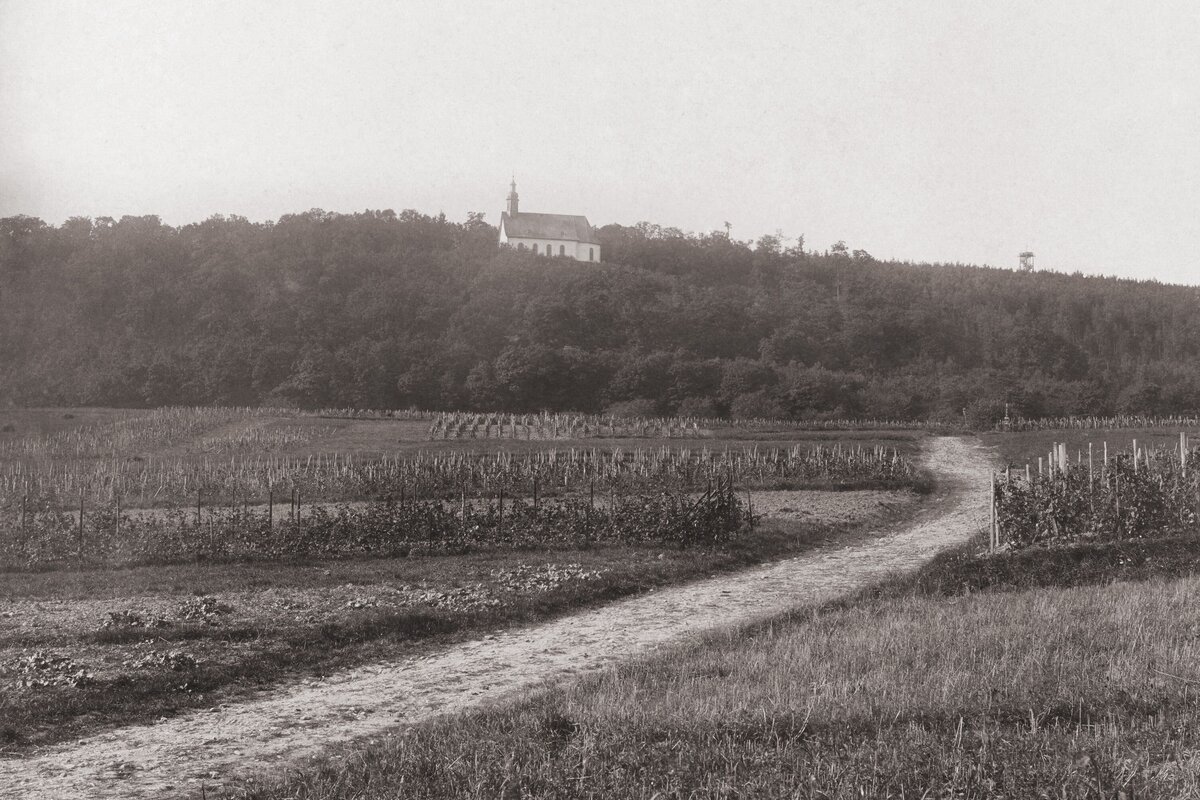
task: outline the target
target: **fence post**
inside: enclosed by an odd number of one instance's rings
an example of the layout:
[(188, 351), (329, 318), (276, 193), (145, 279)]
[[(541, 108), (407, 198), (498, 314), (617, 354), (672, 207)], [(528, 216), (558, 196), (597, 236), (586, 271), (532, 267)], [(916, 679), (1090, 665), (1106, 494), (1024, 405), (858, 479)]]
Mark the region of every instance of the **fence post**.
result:
[(84, 555), (84, 496), (81, 484), (79, 492), (79, 514), (78, 537), (78, 558), (80, 566), (82, 566)]
[(1088, 446), (1088, 466), (1089, 488), (1089, 494), (1093, 493), (1093, 443), (1089, 441)]
[(270, 531), (273, 527), (273, 489), (268, 489), (268, 528)]

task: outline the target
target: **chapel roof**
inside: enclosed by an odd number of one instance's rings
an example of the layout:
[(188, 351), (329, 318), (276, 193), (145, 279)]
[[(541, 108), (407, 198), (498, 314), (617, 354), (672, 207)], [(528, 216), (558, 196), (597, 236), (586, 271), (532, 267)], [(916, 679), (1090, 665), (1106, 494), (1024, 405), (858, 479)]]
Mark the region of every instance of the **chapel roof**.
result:
[(569, 215), (521, 212), (515, 215), (502, 212), (502, 223), (508, 238), (533, 238), (560, 240), (599, 244), (586, 217), (579, 215)]

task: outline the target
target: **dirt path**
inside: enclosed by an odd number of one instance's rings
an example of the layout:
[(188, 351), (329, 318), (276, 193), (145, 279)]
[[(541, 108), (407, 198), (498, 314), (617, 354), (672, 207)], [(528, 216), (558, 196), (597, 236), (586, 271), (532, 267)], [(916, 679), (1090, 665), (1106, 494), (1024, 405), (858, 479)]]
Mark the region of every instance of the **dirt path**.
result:
[(917, 567), (941, 549), (969, 537), (986, 523), (989, 465), (987, 454), (976, 444), (960, 438), (933, 439), (924, 458), (949, 490), (935, 499), (939, 511), (928, 519), (861, 545), (823, 551), (618, 602), (531, 628), (513, 630), (455, 646), (421, 659), (361, 667), (317, 681), (306, 681), (257, 699), (204, 712), (191, 712), (159, 723), (126, 727), (14, 760), (0, 761), (0, 797), (77, 799), (176, 797), (198, 791), (202, 782), (211, 790), (241, 770), (277, 771), (330, 745), (380, 733), (396, 725), (462, 710), (523, 687), (571, 678), (708, 629), (741, 624), (799, 605), (824, 601), (875, 581), (894, 571)]

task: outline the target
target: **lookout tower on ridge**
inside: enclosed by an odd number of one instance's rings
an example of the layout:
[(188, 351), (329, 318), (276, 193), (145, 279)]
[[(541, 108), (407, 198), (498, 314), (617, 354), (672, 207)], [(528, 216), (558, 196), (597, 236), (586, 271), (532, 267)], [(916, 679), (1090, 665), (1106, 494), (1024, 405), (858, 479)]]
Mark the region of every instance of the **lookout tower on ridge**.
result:
[(519, 198), (514, 177), (507, 199), (507, 210), (502, 212), (499, 229), (499, 243), (501, 247), (509, 246), (522, 250), (529, 249), (535, 254), (556, 257), (567, 257), (582, 261), (601, 261), (600, 244), (591, 225), (585, 216), (519, 212)]
[[(1020, 270), (1027, 272), (1032, 272), (1034, 268), (1034, 253), (1031, 251), (1024, 251), (1019, 254), (1020, 264)], [(514, 186), (514, 199), (513, 201), (515, 205), (515, 183)]]

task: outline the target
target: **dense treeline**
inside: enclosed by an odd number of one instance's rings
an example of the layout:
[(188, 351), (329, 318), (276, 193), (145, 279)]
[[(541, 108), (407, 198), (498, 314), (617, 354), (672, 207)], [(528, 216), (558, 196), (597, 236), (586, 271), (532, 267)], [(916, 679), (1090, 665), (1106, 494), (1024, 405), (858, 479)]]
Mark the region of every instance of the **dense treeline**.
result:
[(588, 264), (496, 250), (496, 229), (474, 214), (463, 224), (410, 211), (341, 214), (313, 211), (266, 223), (219, 217), (175, 229), (152, 217), (72, 219), (55, 228), (29, 216), (0, 220), (0, 403), (76, 405), (253, 404), (593, 411), (618, 406), (643, 413), (935, 418), (987, 419), (1005, 408), (1024, 415), (1200, 412), (1200, 290), (1157, 283), (946, 265), (881, 262), (839, 244), (825, 254), (784, 247), (772, 236), (750, 244), (719, 234), (696, 236), (645, 224), (601, 228), (606, 264)]

